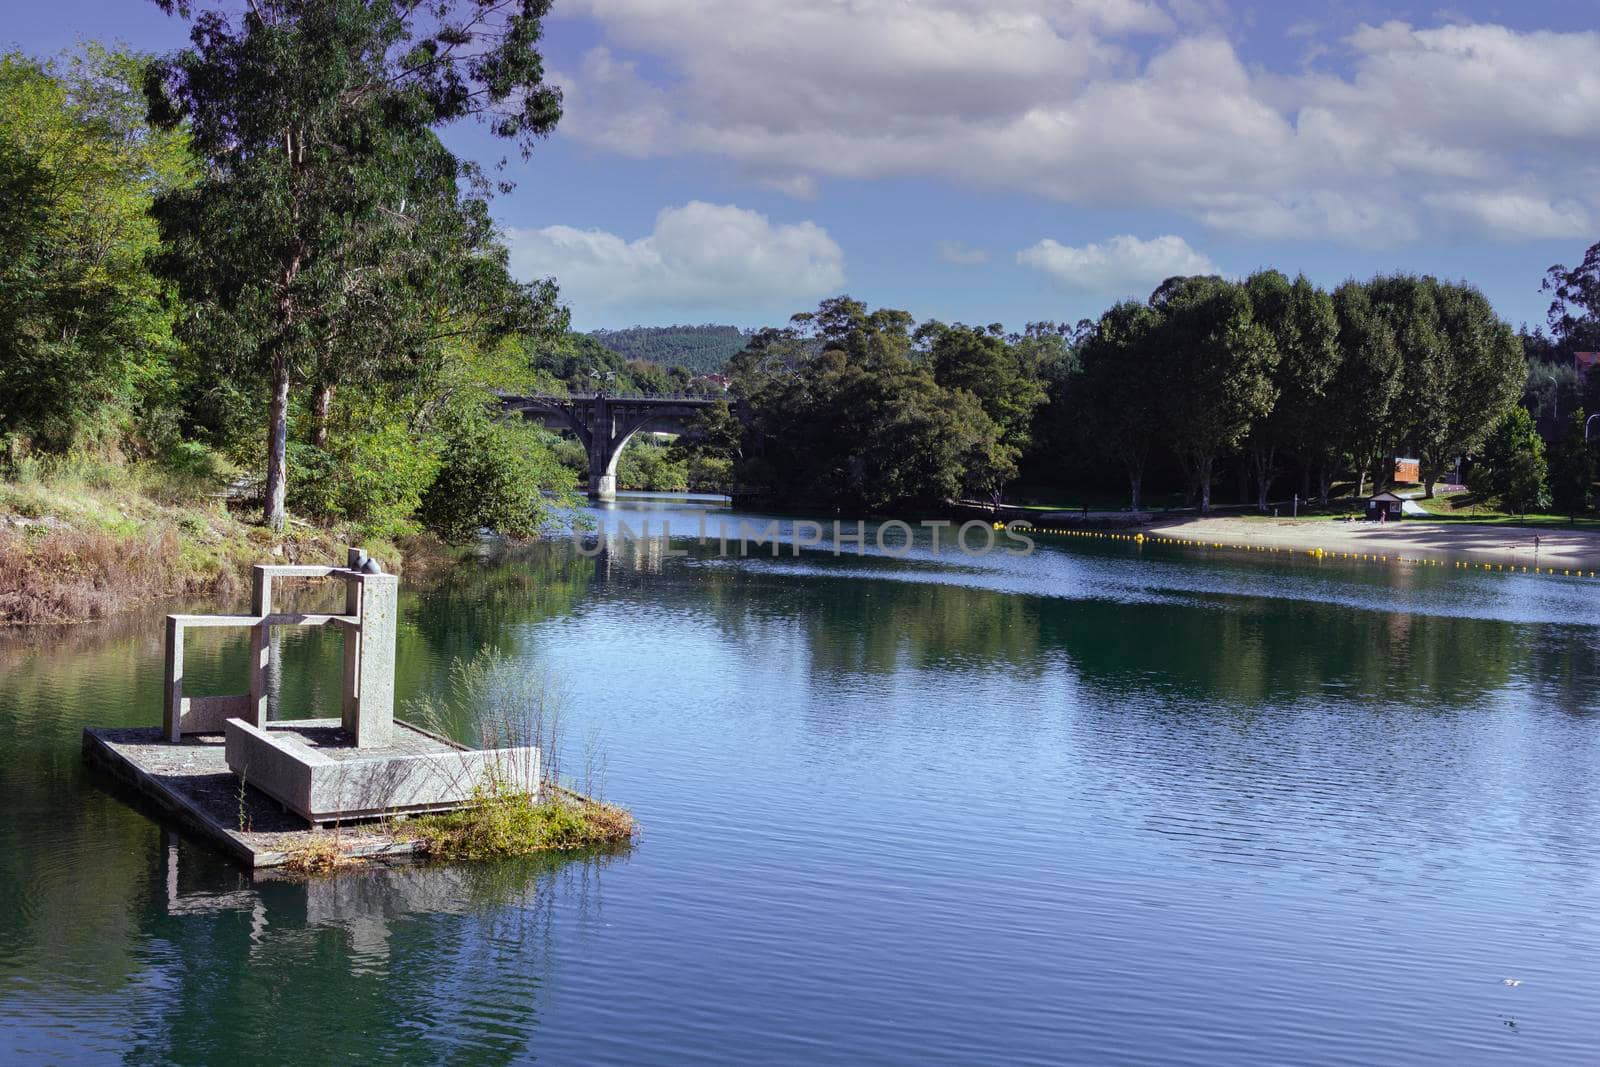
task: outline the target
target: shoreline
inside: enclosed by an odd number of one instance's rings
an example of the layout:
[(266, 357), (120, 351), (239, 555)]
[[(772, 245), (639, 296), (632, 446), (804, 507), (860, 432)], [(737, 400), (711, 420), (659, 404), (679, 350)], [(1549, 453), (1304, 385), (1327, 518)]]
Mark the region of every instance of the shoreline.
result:
[(1217, 517), (1187, 517), (1170, 520), (1156, 520), (1142, 527), (1145, 533), (1223, 545), (1392, 556), (1398, 558), (1464, 561), (1600, 573), (1600, 532), (1407, 519), (1389, 523), (1347, 522), (1312, 519)]

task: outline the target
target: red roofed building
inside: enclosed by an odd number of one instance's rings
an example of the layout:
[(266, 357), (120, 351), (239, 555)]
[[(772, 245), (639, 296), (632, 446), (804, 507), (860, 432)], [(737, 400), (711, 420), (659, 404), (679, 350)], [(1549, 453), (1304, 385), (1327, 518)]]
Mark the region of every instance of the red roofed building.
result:
[(1596, 365), (1600, 365), (1600, 352), (1575, 352), (1574, 357), (1574, 368), (1580, 376), (1585, 374)]

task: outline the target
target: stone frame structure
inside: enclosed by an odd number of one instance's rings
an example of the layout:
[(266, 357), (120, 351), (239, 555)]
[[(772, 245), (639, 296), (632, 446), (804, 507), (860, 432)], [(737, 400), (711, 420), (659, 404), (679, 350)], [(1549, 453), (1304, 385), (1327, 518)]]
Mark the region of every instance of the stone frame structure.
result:
[[(398, 599), (398, 579), (383, 572), (360, 549), (351, 549), (347, 566), (259, 565), (253, 568), (252, 615), (168, 615), (162, 735), (168, 743), (181, 744), (186, 735), (223, 733), (226, 767), (245, 782), (314, 825), (395, 814), (445, 810), (466, 805), (486, 782), (521, 793), (537, 794), (541, 784), (541, 752), (533, 745), (475, 751), (394, 719), (394, 678)], [(271, 652), (270, 628), (283, 625), (334, 625), (344, 632), (341, 719), (291, 720), (269, 725), (266, 681)], [(203, 627), (249, 627), (252, 633), (248, 693), (190, 698), (183, 695), (183, 646), (186, 630)], [(345, 613), (337, 615), (274, 612), (272, 600), (275, 580), (329, 578), (345, 582)]]
[[(396, 576), (381, 573), (363, 550), (350, 548), (347, 567), (303, 565), (256, 565), (253, 570), (251, 615), (168, 615), (167, 620), (163, 727), (167, 741), (178, 743), (184, 734), (223, 732), (226, 719), (238, 718), (265, 729), (267, 719), (267, 676), (271, 653), (270, 628), (283, 625), (335, 625), (344, 631), (344, 663), (342, 689), (342, 726), (357, 747), (382, 747), (390, 743), (393, 729), (394, 670), (398, 588)], [(183, 696), (183, 647), (186, 630), (203, 627), (250, 627), (251, 651), (247, 694), (191, 697)], [(345, 612), (340, 615), (273, 612), (274, 580), (332, 578), (345, 581)]]

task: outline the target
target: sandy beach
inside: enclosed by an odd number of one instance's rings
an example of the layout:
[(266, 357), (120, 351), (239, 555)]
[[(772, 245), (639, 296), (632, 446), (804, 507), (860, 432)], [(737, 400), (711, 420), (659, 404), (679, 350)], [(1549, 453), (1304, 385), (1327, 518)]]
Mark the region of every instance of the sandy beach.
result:
[(1146, 534), (1215, 543), (1310, 550), (1321, 548), (1328, 553), (1365, 553), (1417, 559), (1464, 560), (1522, 566), (1600, 572), (1600, 532), (1415, 520), (1384, 523), (1226, 517), (1167, 519), (1158, 518), (1145, 529)]

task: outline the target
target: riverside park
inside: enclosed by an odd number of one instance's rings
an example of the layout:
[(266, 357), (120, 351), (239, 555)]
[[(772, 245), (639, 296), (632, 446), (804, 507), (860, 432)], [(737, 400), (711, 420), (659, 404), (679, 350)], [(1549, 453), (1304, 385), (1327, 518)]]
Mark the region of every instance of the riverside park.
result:
[(1600, 203), (1590, 165), (1600, 145), (1595, 29), (1570, 2), (1320, 5), (1243, 0), (858, 0), (794, 5), (771, 0), (64, 0), (8, 10), (0, 40), (0, 1064), (247, 1064), (1586, 1065), (1600, 1054)]

